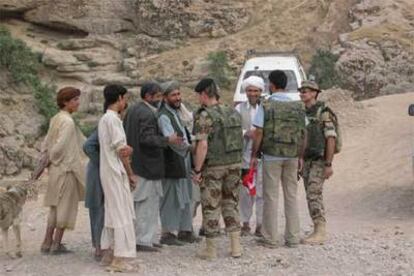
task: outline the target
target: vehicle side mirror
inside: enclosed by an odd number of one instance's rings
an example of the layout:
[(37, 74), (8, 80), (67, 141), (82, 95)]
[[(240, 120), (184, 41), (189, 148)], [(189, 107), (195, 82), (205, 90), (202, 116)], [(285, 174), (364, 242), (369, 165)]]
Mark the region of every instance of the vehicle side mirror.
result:
[(409, 104), (408, 113), (410, 116), (414, 116), (414, 104), (411, 104), (410, 106)]

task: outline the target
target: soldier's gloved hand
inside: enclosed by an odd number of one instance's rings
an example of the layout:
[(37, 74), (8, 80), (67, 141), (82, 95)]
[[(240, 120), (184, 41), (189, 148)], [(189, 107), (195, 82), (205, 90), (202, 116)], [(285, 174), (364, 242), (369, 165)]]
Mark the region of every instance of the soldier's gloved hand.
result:
[(333, 174), (333, 170), (331, 166), (327, 167), (328, 166), (325, 166), (324, 171), (324, 177), (325, 179), (329, 179)]

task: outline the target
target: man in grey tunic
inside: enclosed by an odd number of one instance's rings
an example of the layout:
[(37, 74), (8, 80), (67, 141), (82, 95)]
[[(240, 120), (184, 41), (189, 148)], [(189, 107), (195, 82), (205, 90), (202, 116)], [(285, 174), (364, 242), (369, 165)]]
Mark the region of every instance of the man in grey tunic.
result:
[(97, 129), (95, 130), (87, 140), (83, 146), (83, 150), (90, 160), (87, 167), (86, 180), (86, 184), (85, 207), (89, 209), (89, 210), (92, 244), (95, 249), (95, 258), (98, 262), (102, 257), (101, 244), (101, 236), (104, 224), (104, 196), (100, 180), (99, 163), (99, 142)]
[(158, 123), (162, 134), (166, 137), (176, 134), (184, 139), (182, 145), (169, 145), (164, 151), (165, 178), (162, 180), (163, 194), (160, 206), (160, 213), (162, 228), (162, 232), (161, 243), (169, 245), (183, 245), (183, 242), (193, 243), (197, 240), (192, 231), (192, 217), (191, 206), (192, 200), (191, 163), (190, 155), (191, 148), (189, 132), (180, 118), (178, 111), (181, 105), (181, 93), (177, 82), (172, 81), (164, 83), (163, 88), (164, 92), (164, 101), (159, 111)]

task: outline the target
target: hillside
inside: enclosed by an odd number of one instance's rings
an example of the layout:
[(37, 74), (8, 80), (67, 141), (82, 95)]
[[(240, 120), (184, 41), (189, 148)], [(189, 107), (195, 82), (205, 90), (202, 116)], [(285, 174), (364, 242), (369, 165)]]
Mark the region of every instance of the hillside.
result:
[[(82, 91), (80, 120), (89, 128), (93, 128), (102, 111), (102, 88), (109, 83), (117, 83), (126, 86), (136, 98), (141, 83), (145, 81), (177, 79), (182, 83), (185, 101), (194, 101), (193, 86), (202, 77), (208, 75), (208, 54), (221, 51), (225, 52), (231, 70), (227, 77), (231, 83), (230, 87), (223, 90), (223, 101), (230, 103), (237, 75), (243, 63), (246, 50), (254, 48), (264, 50), (295, 51), (300, 55), (305, 67), (309, 68), (312, 57), (319, 48), (327, 49), (338, 56), (335, 67), (342, 81), (342, 86), (353, 92), (353, 98), (360, 99), (410, 91), (414, 82), (414, 2), (407, 0), (392, 1), (388, 0), (251, 0), (247, 1), (155, 0), (86, 1), (82, 0), (0, 0), (0, 25), (9, 29), (14, 37), (22, 40), (39, 56), (43, 66), (40, 75), (44, 83), (56, 84), (57, 88), (67, 85), (79, 87)], [(0, 163), (0, 175), (13, 175), (19, 172), (25, 162), (18, 162), (17, 168), (7, 169)], [(10, 147), (12, 132), (6, 135), (5, 146)], [(0, 87), (9, 87), (9, 82), (2, 77)], [(27, 113), (28, 125), (33, 116)], [(1, 89), (2, 95), (9, 94), (7, 90)], [(27, 109), (17, 101), (18, 108)], [(6, 113), (7, 121), (14, 121)], [(33, 127), (40, 125), (33, 121)]]

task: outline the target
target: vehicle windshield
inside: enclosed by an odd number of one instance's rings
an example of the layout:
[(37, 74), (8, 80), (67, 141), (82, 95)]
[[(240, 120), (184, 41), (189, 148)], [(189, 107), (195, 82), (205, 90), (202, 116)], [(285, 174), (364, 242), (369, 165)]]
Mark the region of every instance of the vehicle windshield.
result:
[[(267, 71), (255, 70), (253, 71), (248, 71), (244, 74), (243, 79), (245, 79), (251, 76), (258, 76), (262, 78), (265, 82), (265, 89), (264, 93), (267, 94), (269, 93), (269, 83), (268, 76), (272, 70)], [(286, 88), (286, 91), (293, 92), (297, 92), (298, 88), (298, 85), (297, 80), (295, 74), (293, 70), (282, 70), (287, 76), (288, 80)], [(241, 86), (240, 91), (241, 89), (240, 93), (245, 93), (245, 92)]]

